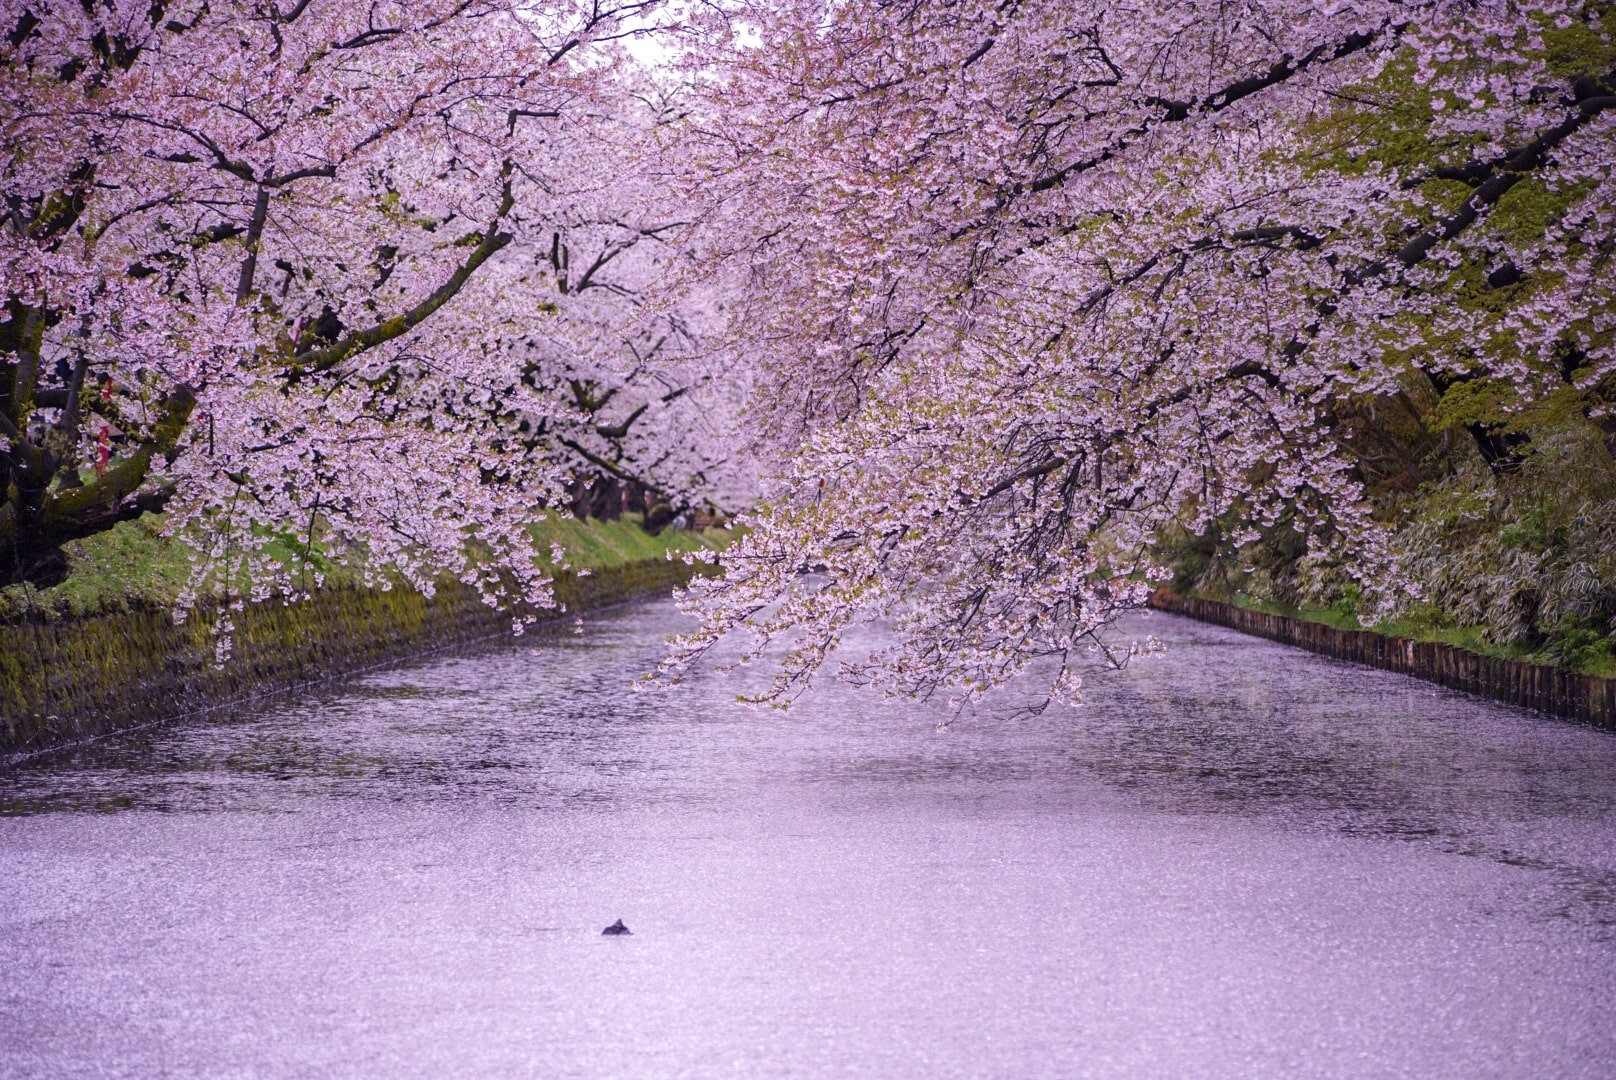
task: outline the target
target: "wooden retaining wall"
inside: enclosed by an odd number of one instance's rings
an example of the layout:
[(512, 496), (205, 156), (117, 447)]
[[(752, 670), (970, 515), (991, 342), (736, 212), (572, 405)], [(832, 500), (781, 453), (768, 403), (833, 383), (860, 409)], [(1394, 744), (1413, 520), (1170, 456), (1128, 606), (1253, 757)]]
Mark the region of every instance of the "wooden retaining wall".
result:
[[(510, 617), (484, 605), (473, 589), (450, 581), (430, 599), (404, 587), (387, 592), (335, 587), (298, 604), (255, 604), (236, 614), (232, 654), (222, 666), (213, 663), (213, 640), (204, 618), (176, 626), (169, 609), (147, 608), (86, 618), (45, 620), (0, 625), (0, 763), (56, 745), (326, 679), (427, 650), (510, 633)], [(557, 597), (570, 613), (670, 590), (688, 580), (694, 570), (681, 561), (648, 560), (599, 569), (585, 577), (559, 576), (554, 584)]]
[(1405, 674), (1492, 699), (1609, 729), (1616, 729), (1616, 680), (1572, 673), (1549, 665), (1490, 657), (1442, 643), (1426, 642), (1369, 631), (1344, 631), (1322, 623), (1244, 609), (1222, 602), (1183, 597), (1163, 588), (1152, 597), (1151, 607), (1223, 626), (1325, 655)]

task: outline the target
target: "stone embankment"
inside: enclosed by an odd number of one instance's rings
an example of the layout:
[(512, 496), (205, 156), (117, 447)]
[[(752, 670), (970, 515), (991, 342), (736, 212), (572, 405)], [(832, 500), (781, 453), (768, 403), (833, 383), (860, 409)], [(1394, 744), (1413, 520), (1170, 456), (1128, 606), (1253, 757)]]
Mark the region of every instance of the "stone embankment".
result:
[[(452, 582), (429, 599), (407, 588), (381, 591), (334, 587), (298, 604), (255, 604), (236, 614), (231, 653), (222, 665), (215, 662), (215, 642), (206, 617), (176, 625), (167, 607), (153, 607), (82, 618), (27, 621), (0, 626), (0, 762), (71, 742), (350, 673), (413, 654), (511, 632), (510, 616), (487, 607), (472, 589)], [(587, 577), (559, 576), (554, 589), (569, 613), (669, 590), (686, 582), (694, 570), (682, 562), (657, 559), (597, 568)]]
[(1151, 607), (1223, 626), (1325, 655), (1417, 677), (1481, 696), (1610, 729), (1616, 729), (1616, 680), (1578, 674), (1548, 665), (1486, 656), (1443, 643), (1421, 641), (1369, 631), (1346, 631), (1318, 622), (1240, 608), (1228, 603), (1180, 596), (1163, 588), (1152, 597)]

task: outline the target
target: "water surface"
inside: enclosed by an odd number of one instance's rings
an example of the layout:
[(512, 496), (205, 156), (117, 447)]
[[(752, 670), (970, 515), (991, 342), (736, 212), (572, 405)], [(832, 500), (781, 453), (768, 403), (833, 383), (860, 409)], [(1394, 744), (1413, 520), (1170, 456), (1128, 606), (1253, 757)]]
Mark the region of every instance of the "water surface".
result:
[[(544, 636), (397, 667), (313, 693), (128, 735), (0, 771), (0, 1076), (1071, 1077), (1612, 1077), (1616, 1065), (1616, 737), (1167, 615), (1148, 618), (1170, 654), (1090, 682), (1084, 707), (1009, 718), (1002, 709), (959, 716), (833, 687), (781, 714), (736, 706), (734, 678), (703, 675), (672, 696), (627, 691), (680, 618), (661, 603), (596, 614), (582, 636)], [(599, 930), (621, 916), (634, 935), (603, 939)]]

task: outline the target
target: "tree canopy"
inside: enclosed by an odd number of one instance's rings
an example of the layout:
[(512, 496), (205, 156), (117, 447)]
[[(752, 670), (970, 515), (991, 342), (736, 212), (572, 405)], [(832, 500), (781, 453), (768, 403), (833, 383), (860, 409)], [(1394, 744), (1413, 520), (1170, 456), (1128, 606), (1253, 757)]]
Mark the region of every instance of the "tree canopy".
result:
[(0, 513), (0, 576), (48, 584), (63, 572), (62, 544), (163, 507), (173, 528), (200, 546), (197, 589), (249, 579), (257, 596), (304, 581), (316, 550), (427, 589), (446, 571), (483, 586), (492, 599), (546, 603), (546, 579), (534, 562), (528, 527), (539, 507), (563, 505), (587, 475), (613, 475), (687, 502), (713, 497), (719, 448), (704, 373), (685, 366), (703, 305), (647, 307), (642, 294), (679, 210), (644, 180), (659, 109), (621, 84), (623, 26), (644, 4), (306, 1), (242, 2), (8, 5), (0, 98), (5, 150), (0, 416), (7, 487)]
[[(1043, 658), (1057, 697), (1077, 692), (1076, 659), (1163, 580), (1216, 573), (1291, 597), (1352, 595), (1367, 613), (1423, 605), (1534, 635), (1583, 623), (1608, 636), (1616, 609), (1616, 312), (1610, 263), (1616, 207), (1616, 7), (1568, 0), (1055, 3), (1051, 0), (726, 0), (690, 6), (557, 0), (235, 0), (225, 3), (8, 4), (0, 60), (6, 156), (0, 433), (8, 482), (0, 512), (0, 568), (9, 581), (48, 582), (63, 571), (62, 544), (158, 506), (200, 549), (196, 587), (249, 577), (257, 595), (295, 589), (321, 557), (350, 558), (427, 590), (444, 571), (480, 585), (494, 602), (547, 602), (526, 526), (542, 508), (589, 510), (599, 483), (630, 485), (667, 505), (751, 505), (748, 532), (686, 599), (702, 625), (675, 645), (662, 671), (669, 681), (736, 632), (781, 664), (770, 697), (788, 698), (826, 664), (850, 626), (881, 619), (895, 631), (879, 654), (838, 659), (842, 674), (906, 693), (983, 694)], [(662, 60), (636, 63), (625, 41), (660, 40)]]
[[(765, 384), (752, 407), (783, 463), (748, 538), (727, 554), (724, 579), (696, 586), (702, 625), (668, 659), (670, 677), (727, 633), (747, 627), (758, 653), (783, 634), (791, 638), (772, 696), (787, 696), (823, 664), (852, 624), (887, 619), (897, 643), (874, 656), (842, 659), (842, 672), (908, 693), (982, 694), (1042, 656), (1059, 661), (1056, 692), (1076, 690), (1071, 663), (1119, 612), (1138, 606), (1172, 572), (1171, 539), (1222, 533), (1225, 547), (1255, 559), (1266, 536), (1393, 606), (1423, 593), (1395, 539), (1397, 509), (1375, 496), (1390, 456), (1395, 478), (1415, 487), (1453, 470), (1452, 431), (1497, 475), (1517, 469), (1529, 451), (1528, 428), (1546, 413), (1604, 443), (1589, 451), (1607, 491), (1616, 432), (1611, 268), (1616, 72), (1609, 5), (1566, 3), (958, 3), (952, 1), (753, 4), (705, 25), (703, 145), (747, 210), (727, 217), (709, 257), (746, 266), (740, 347), (758, 360)], [(1374, 416), (1411, 415), (1394, 438)]]

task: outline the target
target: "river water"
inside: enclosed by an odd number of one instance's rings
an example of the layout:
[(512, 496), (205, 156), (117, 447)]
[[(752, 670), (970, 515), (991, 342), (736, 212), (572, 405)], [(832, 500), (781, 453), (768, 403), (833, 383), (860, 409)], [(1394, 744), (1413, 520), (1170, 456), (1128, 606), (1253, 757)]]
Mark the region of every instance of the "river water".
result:
[[(546, 634), (399, 666), (305, 694), (123, 736), (0, 770), (0, 1077), (421, 1077), (1616, 1077), (1616, 737), (1166, 615), (1140, 619), (1171, 651), (1089, 682), (1084, 706), (1011, 717), (1003, 707), (958, 716), (831, 686), (783, 714), (735, 705), (736, 676), (703, 675), (672, 695), (627, 692), (682, 617), (664, 602), (596, 613), (581, 636)], [(632, 936), (600, 936), (619, 917)]]

